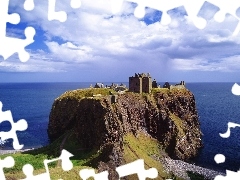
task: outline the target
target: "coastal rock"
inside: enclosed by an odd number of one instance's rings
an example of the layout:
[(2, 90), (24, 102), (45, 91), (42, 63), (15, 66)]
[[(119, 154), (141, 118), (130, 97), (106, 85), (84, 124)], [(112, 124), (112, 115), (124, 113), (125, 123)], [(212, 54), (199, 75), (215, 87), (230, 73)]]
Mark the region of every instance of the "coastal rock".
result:
[[(148, 94), (142, 94), (127, 92), (123, 94), (118, 94), (115, 102), (112, 103), (110, 93), (106, 95), (107, 90), (103, 90), (105, 93), (101, 96), (90, 96), (95, 94), (94, 93), (88, 96), (79, 96), (79, 94), (86, 94), (85, 90), (78, 90), (67, 92), (55, 100), (52, 107), (48, 128), (48, 134), (51, 141), (55, 140), (69, 130), (73, 130), (80, 144), (83, 148), (90, 149), (103, 147), (108, 144), (114, 144), (121, 149), (124, 135), (131, 133), (137, 137), (139, 132), (144, 132), (159, 141), (163, 146), (170, 157), (177, 159), (185, 160), (197, 155), (199, 148), (202, 146), (200, 126), (196, 108), (194, 95), (187, 89), (167, 89), (163, 88)], [(121, 158), (112, 154), (110, 159), (117, 164), (121, 164)]]

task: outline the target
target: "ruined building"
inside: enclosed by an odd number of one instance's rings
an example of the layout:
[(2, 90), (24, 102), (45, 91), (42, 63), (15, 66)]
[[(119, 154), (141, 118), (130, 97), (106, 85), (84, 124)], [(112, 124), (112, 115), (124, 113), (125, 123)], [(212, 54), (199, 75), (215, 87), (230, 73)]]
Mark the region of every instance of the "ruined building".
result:
[(136, 74), (135, 72), (135, 76), (129, 77), (129, 91), (131, 92), (142, 93), (142, 92), (146, 93), (150, 93), (152, 88), (152, 79), (149, 73), (145, 74), (146, 73)]
[(174, 85), (170, 85), (169, 82), (165, 82), (165, 85), (164, 83), (163, 88), (174, 89), (185, 89), (185, 84), (186, 86), (185, 81), (181, 81), (180, 83)]
[(158, 88), (158, 85), (156, 80), (154, 79), (152, 82), (152, 88)]

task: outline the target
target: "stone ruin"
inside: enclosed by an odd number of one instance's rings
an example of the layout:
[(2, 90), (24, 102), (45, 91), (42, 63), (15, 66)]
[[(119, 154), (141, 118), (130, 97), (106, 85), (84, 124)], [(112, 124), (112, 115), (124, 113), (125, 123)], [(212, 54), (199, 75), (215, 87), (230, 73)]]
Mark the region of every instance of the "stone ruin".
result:
[(152, 80), (152, 76), (151, 78), (150, 73), (135, 73), (135, 76), (129, 77), (129, 90), (130, 92), (143, 93), (150, 93), (152, 89), (153, 88), (157, 88), (159, 87), (156, 80)]
[(163, 88), (174, 89), (174, 88), (179, 89), (185, 89), (186, 88), (185, 84), (186, 85), (184, 81), (182, 81), (179, 83), (174, 85), (170, 85), (169, 82), (165, 82), (165, 85), (164, 83)]

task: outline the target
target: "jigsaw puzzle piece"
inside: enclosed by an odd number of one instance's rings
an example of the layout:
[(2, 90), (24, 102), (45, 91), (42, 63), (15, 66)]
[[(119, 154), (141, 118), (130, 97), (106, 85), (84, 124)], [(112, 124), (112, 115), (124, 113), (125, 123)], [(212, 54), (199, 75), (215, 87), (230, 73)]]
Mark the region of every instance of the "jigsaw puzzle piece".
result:
[(14, 157), (9, 156), (7, 157), (2, 160), (0, 158), (0, 170), (1, 168), (0, 174), (0, 178), (1, 180), (5, 180), (6, 179), (5, 176), (3, 169), (4, 168), (10, 168), (14, 166), (15, 162), (13, 158)]
[(141, 0), (143, 1), (136, 1), (137, 4), (138, 2), (138, 6), (135, 11), (139, 11), (143, 17), (145, 14), (145, 7), (146, 7), (161, 11), (162, 12), (161, 23), (161, 24), (166, 25), (168, 25), (171, 21), (171, 17), (167, 14), (168, 11), (178, 7), (182, 6), (183, 3), (182, 0), (177, 0), (179, 1), (173, 0), (168, 0), (167, 4), (165, 0), (157, 0), (159, 1), (153, 0), (145, 1)]
[(202, 29), (206, 27), (207, 21), (203, 18), (199, 17), (198, 14), (203, 5), (205, 1), (206, 0), (198, 0), (193, 2), (192, 0), (183, 0), (184, 7), (187, 13), (188, 17), (192, 20), (194, 24), (198, 29)]
[(1, 1), (0, 2), (0, 55), (2, 55), (5, 60), (15, 53), (16, 51), (18, 54), (19, 58), (22, 62), (26, 62), (29, 58), (30, 57), (28, 53), (24, 50), (25, 47), (34, 42), (33, 38), (35, 34), (35, 29), (31, 27), (26, 27), (25, 32), (26, 39), (20, 39), (8, 37), (6, 37), (6, 27), (8, 22), (12, 24), (18, 24), (20, 21), (20, 17), (18, 13), (8, 14), (8, 12), (9, 0), (3, 0)]
[[(125, 1), (133, 2), (137, 4), (138, 4), (134, 12), (134, 15), (138, 18), (143, 18), (145, 15), (145, 9), (146, 7), (161, 11), (162, 12), (161, 23), (161, 24), (166, 25), (170, 23), (171, 22), (171, 18), (168, 14), (167, 11), (171, 10), (178, 7), (182, 6), (182, 0), (177, 0), (179, 1), (173, 0), (168, 0), (167, 4), (165, 0), (157, 0), (159, 1), (153, 0), (147, 0), (149, 1), (141, 0), (127, 0)], [(123, 2), (122, 0), (118, 0), (118, 2), (114, 5), (116, 6), (115, 9), (120, 8)], [(116, 3), (114, 2), (116, 1), (112, 0), (112, 3)]]
[(84, 180), (87, 180), (88, 178), (93, 177), (94, 179), (95, 180), (108, 180), (108, 175), (109, 175), (108, 171), (104, 171), (100, 173), (98, 173), (96, 174), (94, 170), (95, 169), (82, 169), (82, 171), (81, 169), (79, 173), (80, 177)]
[(215, 14), (214, 19), (218, 22), (223, 22), (225, 18), (226, 14), (230, 14), (235, 17), (238, 18), (236, 14), (237, 9), (240, 7), (240, 1), (236, 0), (227, 0), (229, 1), (223, 0), (208, 0), (208, 2), (218, 7), (219, 7), (220, 10)]
[(16, 150), (22, 149), (24, 145), (20, 145), (19, 142), (16, 132), (17, 131), (22, 131), (26, 130), (28, 126), (26, 120), (22, 119), (20, 120), (15, 123), (12, 121), (8, 121), (11, 123), (12, 127), (10, 131), (8, 132), (0, 132), (1, 141), (2, 140), (4, 141), (8, 139), (13, 139), (13, 148)]
[(8, 37), (3, 38), (0, 42), (0, 53), (4, 58), (5, 59), (9, 58), (12, 55), (16, 52), (18, 53), (19, 58), (22, 62), (26, 62), (30, 57), (29, 52), (28, 54), (25, 50), (25, 47), (34, 42), (33, 38), (35, 34), (35, 29), (31, 27), (27, 27), (25, 30), (25, 33), (26, 39), (20, 39)]
[[(226, 16), (226, 14), (230, 14), (239, 20), (240, 20), (236, 13), (238, 8), (240, 7), (240, 1), (234, 0), (227, 0), (229, 1), (221, 0), (208, 0), (208, 2), (218, 7), (219, 7), (220, 10), (215, 14), (214, 19), (218, 22), (223, 22)], [(240, 21), (233, 32), (233, 36), (235, 36), (239, 33), (240, 29)]]
[[(167, 14), (168, 11), (181, 6), (183, 5), (183, 0), (168, 0), (167, 2), (164, 0), (147, 0), (149, 1), (143, 0), (126, 0), (126, 1), (135, 3), (138, 5), (135, 10), (134, 13), (134, 15), (138, 18), (143, 18), (145, 15), (145, 9), (146, 7), (161, 11), (162, 12), (161, 23), (161, 24), (166, 25), (168, 25), (171, 21), (171, 17)], [(123, 2), (123, 0), (111, 0), (113, 14), (114, 14), (118, 13), (121, 9)]]
[(158, 174), (158, 172), (155, 168), (151, 168), (147, 170), (145, 170), (144, 165), (144, 160), (142, 159), (140, 159), (133, 162), (116, 168), (117, 173), (118, 171), (119, 177), (123, 177), (134, 174), (137, 174), (139, 180), (145, 180), (147, 178), (157, 178)]
[(24, 145), (20, 145), (19, 142), (16, 132), (17, 131), (23, 131), (27, 129), (28, 125), (26, 120), (22, 119), (18, 121), (15, 123), (13, 120), (11, 111), (2, 111), (2, 102), (0, 102), (0, 110), (1, 108), (0, 115), (0, 123), (2, 123), (4, 121), (9, 121), (9, 122), (11, 125), (11, 130), (8, 132), (0, 132), (0, 137), (2, 141), (4, 141), (8, 139), (13, 139), (13, 146), (15, 150), (21, 149), (23, 146)]

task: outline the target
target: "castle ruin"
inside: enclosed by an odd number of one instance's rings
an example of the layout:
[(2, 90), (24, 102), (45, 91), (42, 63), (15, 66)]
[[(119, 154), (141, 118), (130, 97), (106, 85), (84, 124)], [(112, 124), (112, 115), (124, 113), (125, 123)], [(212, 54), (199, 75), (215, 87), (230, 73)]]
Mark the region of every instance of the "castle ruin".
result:
[(185, 89), (186, 87), (185, 81), (181, 81), (180, 83), (174, 85), (170, 85), (169, 82), (165, 82), (165, 85), (164, 83), (163, 88), (174, 89)]
[(149, 73), (145, 74), (146, 73), (136, 74), (135, 72), (135, 76), (129, 77), (129, 90), (130, 92), (143, 93), (143, 92), (146, 93), (150, 93), (152, 88), (152, 79)]

